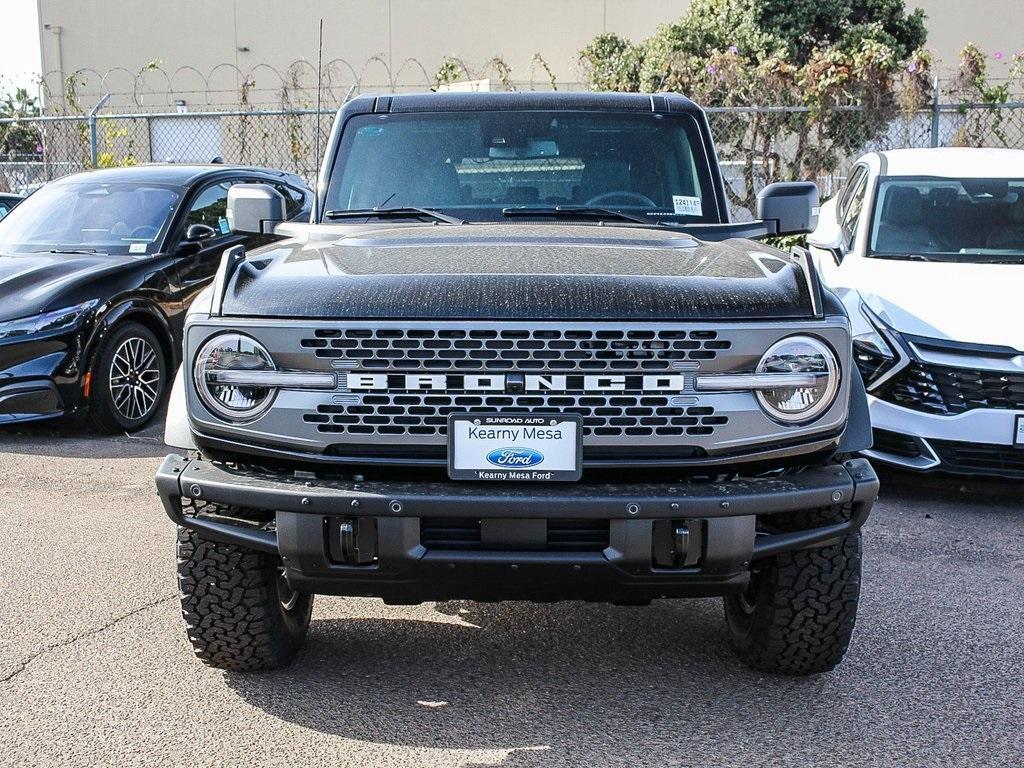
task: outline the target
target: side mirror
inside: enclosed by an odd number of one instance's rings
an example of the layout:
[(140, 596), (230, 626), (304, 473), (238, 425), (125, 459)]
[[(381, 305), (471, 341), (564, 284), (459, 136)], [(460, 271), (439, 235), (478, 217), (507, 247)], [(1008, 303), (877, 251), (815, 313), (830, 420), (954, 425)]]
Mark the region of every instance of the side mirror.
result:
[(217, 235), (217, 231), (213, 228), (205, 224), (197, 223), (189, 226), (186, 231), (184, 239), (188, 242), (199, 242), (213, 238)]
[(270, 185), (242, 183), (230, 186), (228, 193), (227, 217), (231, 231), (236, 233), (264, 235), (270, 232), (274, 225), (286, 220), (284, 196)]
[(830, 254), (837, 265), (841, 263), (847, 253), (847, 238), (837, 219), (837, 198), (833, 197), (822, 205), (818, 225), (814, 231), (807, 236), (807, 244), (817, 250), (825, 251)]
[(841, 263), (846, 254), (846, 244), (844, 234), (839, 226), (833, 223), (828, 225), (821, 225), (812, 233), (808, 235), (807, 241), (810, 246), (830, 253), (837, 265)]
[(810, 233), (816, 228), (819, 208), (819, 194), (817, 185), (811, 182), (778, 182), (769, 185), (759, 192), (756, 199), (756, 219), (775, 223), (775, 235), (789, 235)]

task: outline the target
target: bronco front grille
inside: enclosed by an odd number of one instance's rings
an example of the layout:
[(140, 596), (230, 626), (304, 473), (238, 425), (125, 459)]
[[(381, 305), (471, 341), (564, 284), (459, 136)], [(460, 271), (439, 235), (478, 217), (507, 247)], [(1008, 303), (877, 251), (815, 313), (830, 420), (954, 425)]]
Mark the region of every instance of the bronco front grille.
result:
[(715, 330), (602, 330), (562, 328), (459, 329), (403, 328), (348, 328), (344, 329), (319, 329), (300, 339), (300, 345), (319, 357), (367, 370), (471, 371), (475, 370), (587, 372), (669, 371), (687, 367), (687, 362), (709, 361), (731, 347), (731, 342), (720, 338)]
[[(581, 416), (584, 462), (615, 461), (624, 465), (682, 461), (727, 452), (732, 454), (811, 441), (815, 435), (835, 435), (843, 424), (848, 392), (845, 375), (834, 407), (827, 416), (809, 425), (782, 425), (769, 418), (750, 391), (697, 391), (696, 376), (752, 372), (765, 351), (786, 334), (814, 333), (840, 352), (849, 348), (846, 320), (817, 322), (771, 321), (714, 323), (544, 321), (378, 320), (295, 321), (254, 319), (232, 326), (261, 342), (282, 371), (333, 375), (335, 386), (280, 388), (270, 409), (253, 424), (229, 426), (205, 419), (201, 426), (214, 434), (258, 440), (267, 447), (318, 453), (347, 461), (365, 457), (410, 464), (445, 457), (449, 416), (458, 412)], [(190, 327), (189, 349), (197, 348), (220, 324)], [(841, 367), (849, 366), (848, 354), (842, 354)]]
[(583, 434), (610, 437), (635, 436), (708, 436), (718, 426), (728, 424), (728, 417), (716, 414), (714, 407), (682, 404), (690, 398), (674, 396), (608, 395), (573, 394), (540, 396), (524, 395), (477, 396), (461, 394), (376, 393), (363, 395), (353, 404), (320, 404), (314, 413), (304, 414), (303, 419), (322, 433), (437, 436), (447, 434), (447, 415), (456, 412), (577, 414), (583, 417)]

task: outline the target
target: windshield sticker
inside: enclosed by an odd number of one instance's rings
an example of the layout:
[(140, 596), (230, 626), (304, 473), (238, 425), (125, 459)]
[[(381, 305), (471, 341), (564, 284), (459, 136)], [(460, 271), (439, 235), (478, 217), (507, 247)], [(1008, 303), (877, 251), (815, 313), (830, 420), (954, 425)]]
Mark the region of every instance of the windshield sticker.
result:
[(702, 216), (702, 207), (700, 197), (677, 195), (672, 195), (674, 214), (692, 215), (697, 216)]
[(147, 243), (131, 243), (129, 246), (129, 254), (143, 254), (147, 253)]
[(224, 235), (229, 234), (230, 230), (230, 226), (227, 217), (220, 217), (218, 223), (220, 233)]

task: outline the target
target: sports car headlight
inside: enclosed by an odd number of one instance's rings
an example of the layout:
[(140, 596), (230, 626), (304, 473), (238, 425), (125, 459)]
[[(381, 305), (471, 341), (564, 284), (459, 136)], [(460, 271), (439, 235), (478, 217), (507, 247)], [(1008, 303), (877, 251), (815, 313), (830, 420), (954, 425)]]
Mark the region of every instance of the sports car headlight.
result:
[(802, 423), (811, 421), (829, 408), (834, 401), (839, 388), (840, 374), (835, 355), (826, 344), (811, 336), (790, 336), (774, 344), (762, 357), (757, 368), (758, 374), (791, 374), (785, 378), (792, 381), (794, 385), (757, 389), (758, 402), (770, 417), (786, 423)]
[(238, 333), (226, 333), (213, 337), (204, 344), (195, 358), (194, 379), (197, 391), (205, 406), (218, 417), (236, 423), (252, 421), (262, 415), (271, 405), (277, 390), (271, 386), (260, 386), (253, 383), (260, 380), (260, 375), (275, 372), (276, 367), (270, 355), (264, 347), (252, 338)]
[(868, 390), (878, 387), (900, 369), (904, 362), (897, 343), (888, 337), (883, 323), (863, 302), (859, 305), (861, 313), (867, 321), (867, 329), (861, 333), (855, 334), (853, 340), (854, 361), (860, 371)]
[(100, 301), (91, 300), (77, 305), (0, 323), (0, 341), (9, 341), (13, 339), (62, 330), (73, 327), (85, 313), (95, 307)]

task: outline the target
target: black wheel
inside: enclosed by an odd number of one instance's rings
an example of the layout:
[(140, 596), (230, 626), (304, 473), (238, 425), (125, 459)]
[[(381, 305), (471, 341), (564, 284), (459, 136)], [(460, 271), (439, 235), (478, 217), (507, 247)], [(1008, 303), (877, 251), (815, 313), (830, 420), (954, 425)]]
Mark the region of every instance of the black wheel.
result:
[(314, 596), (296, 592), (286, 583), (279, 558), (243, 547), (206, 540), (189, 530), (179, 527), (177, 542), (177, 571), (182, 610), (188, 636), (196, 656), (209, 666), (227, 670), (250, 671), (273, 669), (285, 666), (291, 662), (302, 646), (309, 626)]
[[(848, 648), (854, 628), (860, 589), (862, 548), (861, 533), (857, 532), (830, 546), (787, 553), (755, 562), (749, 587), (743, 594), (725, 597), (725, 615), (733, 648), (747, 665), (758, 671), (792, 675), (805, 675), (829, 671), (839, 664)], [(826, 511), (795, 516), (781, 526), (790, 530), (829, 524), (842, 518), (837, 511)]]
[(95, 357), (91, 371), (89, 406), (90, 420), (96, 429), (109, 433), (131, 432), (147, 424), (156, 412), (167, 389), (167, 364), (156, 336), (146, 326), (130, 321), (115, 326), (102, 344)]

